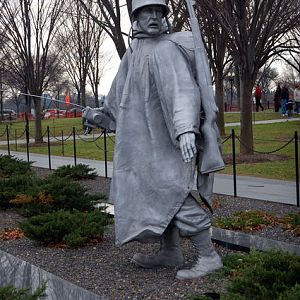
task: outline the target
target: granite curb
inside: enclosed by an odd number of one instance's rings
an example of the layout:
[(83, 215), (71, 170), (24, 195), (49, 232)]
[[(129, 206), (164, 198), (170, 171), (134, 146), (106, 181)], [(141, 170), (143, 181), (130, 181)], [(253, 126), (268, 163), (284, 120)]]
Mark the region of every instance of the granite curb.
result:
[(250, 249), (254, 249), (263, 251), (270, 250), (279, 250), (295, 254), (300, 256), (300, 246), (295, 244), (275, 240), (266, 238), (256, 235), (247, 234), (247, 233), (233, 231), (220, 228), (213, 227), (211, 228), (212, 240), (216, 243), (229, 248), (241, 250), (245, 251), (249, 251)]
[(91, 292), (73, 284), (61, 278), (27, 262), (13, 256), (1, 250), (0, 251), (0, 286), (12, 285), (18, 288), (27, 288), (32, 291), (34, 291), (44, 283), (46, 282), (46, 296), (42, 299), (53, 300), (107, 300), (107, 297), (97, 295)]

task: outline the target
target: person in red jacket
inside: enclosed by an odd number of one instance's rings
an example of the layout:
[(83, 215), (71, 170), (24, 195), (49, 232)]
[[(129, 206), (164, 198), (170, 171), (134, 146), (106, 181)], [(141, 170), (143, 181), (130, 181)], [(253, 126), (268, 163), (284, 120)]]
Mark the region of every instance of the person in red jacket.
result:
[(259, 84), (256, 85), (255, 94), (255, 98), (256, 108), (256, 112), (260, 111), (259, 110), (259, 106), (262, 110), (263, 112), (264, 108), (261, 103), (262, 94), (262, 90)]

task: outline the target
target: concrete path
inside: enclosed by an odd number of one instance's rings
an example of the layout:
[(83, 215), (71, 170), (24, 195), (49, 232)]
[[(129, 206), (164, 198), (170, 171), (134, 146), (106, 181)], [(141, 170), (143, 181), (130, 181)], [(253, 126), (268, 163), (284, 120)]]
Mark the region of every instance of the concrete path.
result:
[[(277, 119), (267, 120), (253, 121), (252, 124), (265, 124), (280, 123), (287, 122), (300, 121), (300, 118), (298, 117), (294, 117), (296, 118), (289, 118)], [(233, 123), (227, 123), (226, 122), (225, 127), (237, 126), (240, 126), (240, 122), (235, 122)]]
[[(295, 205), (297, 204), (296, 193), (296, 183), (291, 181), (273, 180), (261, 178), (241, 176), (237, 176), (237, 195), (243, 197)], [(216, 174), (214, 188), (214, 193), (229, 195), (234, 195), (233, 180), (232, 175)], [(98, 175), (105, 176), (105, 165), (104, 161), (92, 160), (80, 158), (77, 158), (77, 164), (81, 163), (89, 165), (97, 170)], [(34, 161), (32, 165), (38, 167), (49, 168), (49, 159), (47, 155), (35, 154), (31, 153), (29, 156), (30, 161)], [(55, 169), (60, 166), (69, 164), (74, 166), (74, 158), (70, 157), (57, 156), (51, 155), (51, 168)], [(11, 151), (11, 155), (27, 161), (27, 154), (22, 152), (17, 152)], [(108, 178), (112, 176), (113, 165), (112, 162), (108, 162), (107, 167), (107, 172)], [(7, 154), (6, 150), (0, 150), (0, 154)]]

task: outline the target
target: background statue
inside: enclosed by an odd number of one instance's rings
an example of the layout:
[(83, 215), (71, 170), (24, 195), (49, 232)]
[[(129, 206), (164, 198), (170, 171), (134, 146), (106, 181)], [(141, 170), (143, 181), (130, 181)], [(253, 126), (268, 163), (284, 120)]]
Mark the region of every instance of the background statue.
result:
[[(189, 270), (178, 270), (176, 279), (189, 279), (203, 276), (222, 267), (222, 262), (211, 241), (210, 230), (210, 217), (191, 194), (196, 166), (198, 166), (198, 186), (200, 197), (210, 209), (213, 180), (213, 172), (224, 167), (219, 151), (218, 134), (215, 124), (215, 117), (211, 119), (211, 114), (217, 111), (202, 111), (201, 96), (205, 94), (202, 86), (197, 84), (198, 79), (195, 68), (194, 41), (191, 32), (185, 32), (170, 34), (167, 19), (169, 9), (164, 0), (133, 0), (132, 20), (133, 40), (122, 60), (117, 74), (112, 84), (111, 89), (101, 110), (86, 109), (84, 117), (94, 125), (116, 131), (116, 141), (110, 199), (115, 203), (115, 219), (116, 245), (122, 245), (131, 241), (151, 242), (160, 239), (161, 243), (161, 250), (154, 255), (135, 254), (131, 261), (140, 267), (149, 268), (164, 266), (180, 266), (185, 262), (180, 246), (180, 235), (190, 237), (198, 255), (195, 265)], [(210, 77), (205, 68), (203, 74)], [(204, 162), (207, 167), (203, 168)]]

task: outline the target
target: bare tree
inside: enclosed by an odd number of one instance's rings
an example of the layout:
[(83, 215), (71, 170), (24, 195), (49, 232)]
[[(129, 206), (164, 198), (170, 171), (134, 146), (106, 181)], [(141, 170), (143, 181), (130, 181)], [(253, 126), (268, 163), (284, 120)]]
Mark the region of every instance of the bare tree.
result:
[[(121, 1), (119, 0), (94, 0), (96, 1), (88, 0), (79, 0), (86, 13), (90, 15), (93, 19), (108, 35), (114, 43), (117, 51), (121, 59), (126, 51), (126, 46), (124, 38), (124, 34), (121, 29), (122, 13), (122, 7), (127, 6), (128, 14), (131, 15), (132, 5), (132, 0)], [(97, 4), (103, 18), (99, 19), (99, 15), (95, 14), (91, 7), (93, 2)]]
[(106, 53), (103, 52), (102, 47), (104, 39), (104, 33), (101, 29), (99, 30), (94, 32), (95, 36), (94, 38), (95, 42), (95, 47), (93, 55), (91, 59), (90, 67), (88, 75), (89, 81), (90, 86), (91, 86), (95, 101), (95, 107), (99, 107), (99, 89), (100, 81), (104, 73), (105, 67), (110, 60), (111, 56)]
[(218, 21), (220, 25), (228, 35), (230, 48), (234, 57), (239, 67), (240, 79), (241, 113), (241, 122), (240, 137), (241, 141), (240, 148), (241, 153), (249, 154), (253, 153), (252, 105), (252, 92), (257, 76), (259, 70), (274, 54), (286, 51), (287, 42), (283, 40), (287, 32), (294, 28), (299, 19), (299, 0), (266, 0), (262, 1), (256, 0), (228, 0), (218, 1), (216, 5), (209, 0), (201, 0), (210, 12), (214, 19)]
[[(77, 91), (78, 99), (78, 103), (86, 107), (86, 88), (88, 77), (91, 76), (97, 81), (99, 81), (100, 71), (99, 66), (96, 66), (96, 61), (99, 62), (100, 54), (104, 31), (98, 24), (94, 22), (93, 18), (88, 14), (83, 11), (79, 1), (71, 1), (68, 12), (68, 19), (61, 28), (57, 46), (62, 50), (64, 64), (67, 72), (73, 83)], [(97, 19), (101, 21), (101, 14), (98, 7), (88, 7), (95, 17), (97, 14)], [(89, 74), (90, 70), (94, 73)]]
[(289, 34), (290, 38), (288, 42), (286, 43), (290, 43), (287, 46), (288, 49), (286, 53), (279, 53), (278, 55), (280, 59), (281, 59), (297, 73), (298, 73), (298, 77), (300, 77), (300, 25), (299, 22), (295, 29), (290, 32)]
[[(64, 2), (59, 0), (48, 1), (32, 0), (0, 0), (0, 31), (3, 36), (3, 41), (0, 50), (3, 54), (4, 58), (3, 62), (6, 69), (16, 81), (20, 83), (27, 88), (28, 92), (34, 95), (42, 95), (43, 90), (46, 88), (55, 73), (58, 66), (58, 56), (51, 51), (58, 24), (60, 19), (60, 15), (62, 8)], [(35, 124), (35, 142), (42, 142), (42, 127), (41, 123), (42, 113), (42, 107), (40, 97), (33, 97), (36, 117)]]

